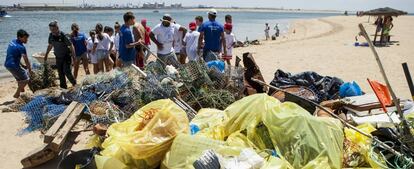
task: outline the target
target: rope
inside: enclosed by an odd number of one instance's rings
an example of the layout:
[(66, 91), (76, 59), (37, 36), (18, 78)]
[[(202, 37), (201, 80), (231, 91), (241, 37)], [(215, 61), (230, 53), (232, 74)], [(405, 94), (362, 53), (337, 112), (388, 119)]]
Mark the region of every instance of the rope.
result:
[[(374, 150), (379, 148), (380, 147), (381, 147), (378, 143), (374, 142), (369, 151), (369, 156), (372, 160), (374, 162), (379, 166), (382, 168), (386, 168), (403, 169), (411, 169), (414, 165), (413, 159), (407, 157), (403, 155), (394, 155), (396, 156), (394, 161), (388, 161), (383, 152), (386, 152), (386, 150), (380, 150), (379, 153), (374, 152)], [(394, 143), (389, 141), (385, 141), (384, 143), (392, 145), (391, 147), (394, 148)], [(387, 165), (385, 165), (380, 161), (385, 161)], [(378, 156), (374, 155), (377, 154)], [(379, 155), (379, 159), (378, 157)]]

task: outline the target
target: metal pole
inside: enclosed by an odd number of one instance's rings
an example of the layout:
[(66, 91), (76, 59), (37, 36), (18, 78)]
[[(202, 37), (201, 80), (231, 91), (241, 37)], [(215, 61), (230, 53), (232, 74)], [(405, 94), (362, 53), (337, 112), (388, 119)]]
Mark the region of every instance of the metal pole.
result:
[[(363, 25), (359, 23), (359, 27), (363, 36), (364, 36), (368, 43), (370, 48), (373, 53), (379, 67), (382, 75), (387, 86), (391, 95), (395, 106), (396, 106), (398, 114), (403, 126), (402, 127), (402, 131), (401, 133), (405, 136), (408, 141), (409, 142), (410, 142), (414, 141), (414, 139), (412, 135), (411, 136), (410, 128), (404, 116), (399, 103), (399, 99), (396, 96), (390, 84), (384, 69), (381, 61), (378, 54), (373, 45)], [(411, 148), (414, 148), (414, 145), (409, 144), (408, 146)]]
[(310, 100), (297, 95), (280, 88), (270, 85), (269, 85), (264, 82), (254, 78), (251, 79), (251, 80), (263, 85), (267, 86), (278, 91), (282, 91), (282, 92), (290, 94), (295, 97), (305, 100), (309, 102), (313, 105), (324, 111), (328, 113), (332, 116), (341, 121), (345, 126), (350, 128), (367, 137), (371, 139), (380, 145), (380, 146), (394, 154), (398, 156), (402, 156), (403, 154), (395, 150), (391, 147), (371, 135), (364, 132), (359, 129), (348, 123), (337, 115), (316, 103)]
[(413, 101), (414, 99), (414, 86), (411, 76), (407, 63), (402, 63), (402, 65), (405, 75), (407, 81), (411, 94)]

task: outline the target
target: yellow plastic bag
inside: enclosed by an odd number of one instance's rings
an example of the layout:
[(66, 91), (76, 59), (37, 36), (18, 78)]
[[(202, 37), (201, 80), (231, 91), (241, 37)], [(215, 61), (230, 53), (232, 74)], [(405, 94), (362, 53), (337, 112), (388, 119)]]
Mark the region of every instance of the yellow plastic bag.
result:
[(226, 118), (224, 111), (216, 109), (205, 108), (200, 110), (199, 110), (196, 116), (192, 119), (191, 124), (194, 124), (198, 126), (200, 130), (208, 129), (210, 127), (218, 125), (222, 123)]
[[(109, 136), (101, 146), (105, 149), (101, 152), (102, 158), (98, 157), (97, 166), (104, 167), (99, 169), (115, 169), (134, 168), (138, 169), (143, 168), (154, 168), (158, 166), (165, 154), (169, 149), (175, 136), (180, 133), (189, 133), (189, 124), (186, 113), (173, 102), (167, 99), (152, 102), (143, 107), (139, 110), (126, 121), (119, 123), (113, 124), (109, 127), (107, 132)], [(112, 168), (115, 166), (107, 167), (111, 161), (117, 161), (123, 164), (118, 167)]]
[(328, 158), (325, 156), (321, 156), (323, 157), (319, 157), (313, 160), (306, 164), (307, 165), (302, 168), (303, 169), (316, 169), (314, 168), (323, 169), (331, 169), (330, 164), (329, 166)]
[(191, 169), (195, 167), (193, 167), (193, 162), (201, 156), (203, 151), (210, 149), (217, 150), (221, 147), (225, 145), (225, 142), (211, 139), (206, 137), (194, 135), (193, 136), (184, 134), (179, 134), (175, 139), (172, 145), (170, 151), (166, 155), (164, 159), (162, 164), (162, 168), (169, 169), (182, 169), (187, 168)]
[(411, 113), (410, 113), (405, 116), (408, 121), (412, 124), (411, 127), (411, 132), (414, 136), (414, 112), (413, 112)]
[[(381, 168), (381, 166), (386, 166), (385, 161), (381, 160), (380, 157), (374, 152), (370, 152), (370, 150), (372, 146), (372, 140), (369, 138), (355, 131), (348, 128), (345, 128), (344, 133), (345, 131), (346, 140), (344, 157), (345, 161), (345, 166), (350, 167), (360, 167), (361, 164), (368, 163), (371, 167), (376, 168)], [(370, 133), (376, 130), (371, 124), (367, 123), (357, 126), (357, 128), (366, 133)], [(375, 161), (370, 157), (372, 156), (376, 157), (375, 158), (380, 160), (381, 161)]]
[(224, 110), (228, 119), (223, 124), (226, 137), (235, 132), (240, 131), (246, 133), (247, 138), (255, 144), (261, 150), (268, 148), (271, 146), (287, 160), (295, 168), (299, 168), (303, 167), (309, 162), (317, 158), (327, 157), (330, 168), (341, 168), (342, 164), (342, 151), (344, 136), (343, 137), (342, 125), (338, 120), (332, 119), (314, 117), (307, 111), (296, 104), (287, 102), (281, 103), (276, 99), (265, 94), (256, 94), (244, 98), (234, 103)]
[(265, 163), (264, 166), (261, 167), (261, 169), (294, 169), (287, 161), (276, 157), (271, 156)]
[(89, 138), (87, 143), (85, 147), (88, 149), (90, 149), (94, 147), (97, 147), (102, 148), (101, 144), (102, 145), (101, 137), (100, 139), (99, 135), (94, 134), (93, 136)]
[(206, 109), (201, 109), (197, 114), (193, 120), (192, 118), (191, 124), (197, 125), (198, 126), (200, 130), (197, 134), (198, 135), (206, 136), (207, 137), (217, 140), (224, 140), (224, 127), (221, 125), (226, 118), (224, 111), (215, 109), (204, 108)]

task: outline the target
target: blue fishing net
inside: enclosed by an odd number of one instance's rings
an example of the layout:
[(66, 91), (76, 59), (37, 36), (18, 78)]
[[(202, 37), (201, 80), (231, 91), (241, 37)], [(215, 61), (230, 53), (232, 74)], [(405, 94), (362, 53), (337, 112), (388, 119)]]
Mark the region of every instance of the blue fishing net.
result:
[(45, 126), (46, 122), (49, 122), (51, 118), (55, 118), (57, 117), (65, 110), (66, 106), (64, 105), (58, 105), (53, 103), (51, 99), (51, 98), (43, 96), (36, 96), (29, 102), (21, 108), (21, 111), (23, 111), (25, 116), (26, 122), (28, 126), (20, 131), (19, 131), (18, 135), (22, 135), (26, 133), (41, 129), (44, 129), (51, 126)]
[(93, 101), (97, 99), (97, 95), (95, 93), (88, 91), (80, 91), (76, 94), (75, 98), (72, 99), (75, 101), (77, 101), (81, 103), (89, 104)]

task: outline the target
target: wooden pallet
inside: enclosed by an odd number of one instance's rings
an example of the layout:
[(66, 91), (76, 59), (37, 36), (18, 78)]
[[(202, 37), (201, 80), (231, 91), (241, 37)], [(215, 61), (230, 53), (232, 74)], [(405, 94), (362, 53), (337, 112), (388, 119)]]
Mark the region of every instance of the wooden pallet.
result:
[(58, 119), (47, 132), (44, 139), (45, 144), (35, 149), (29, 153), (26, 157), (21, 160), (21, 164), (22, 164), (24, 168), (28, 168), (37, 166), (47, 162), (55, 158), (59, 154), (64, 143), (67, 137), (71, 130), (79, 120), (84, 109), (85, 105), (81, 103), (76, 102), (72, 102), (65, 110)]

